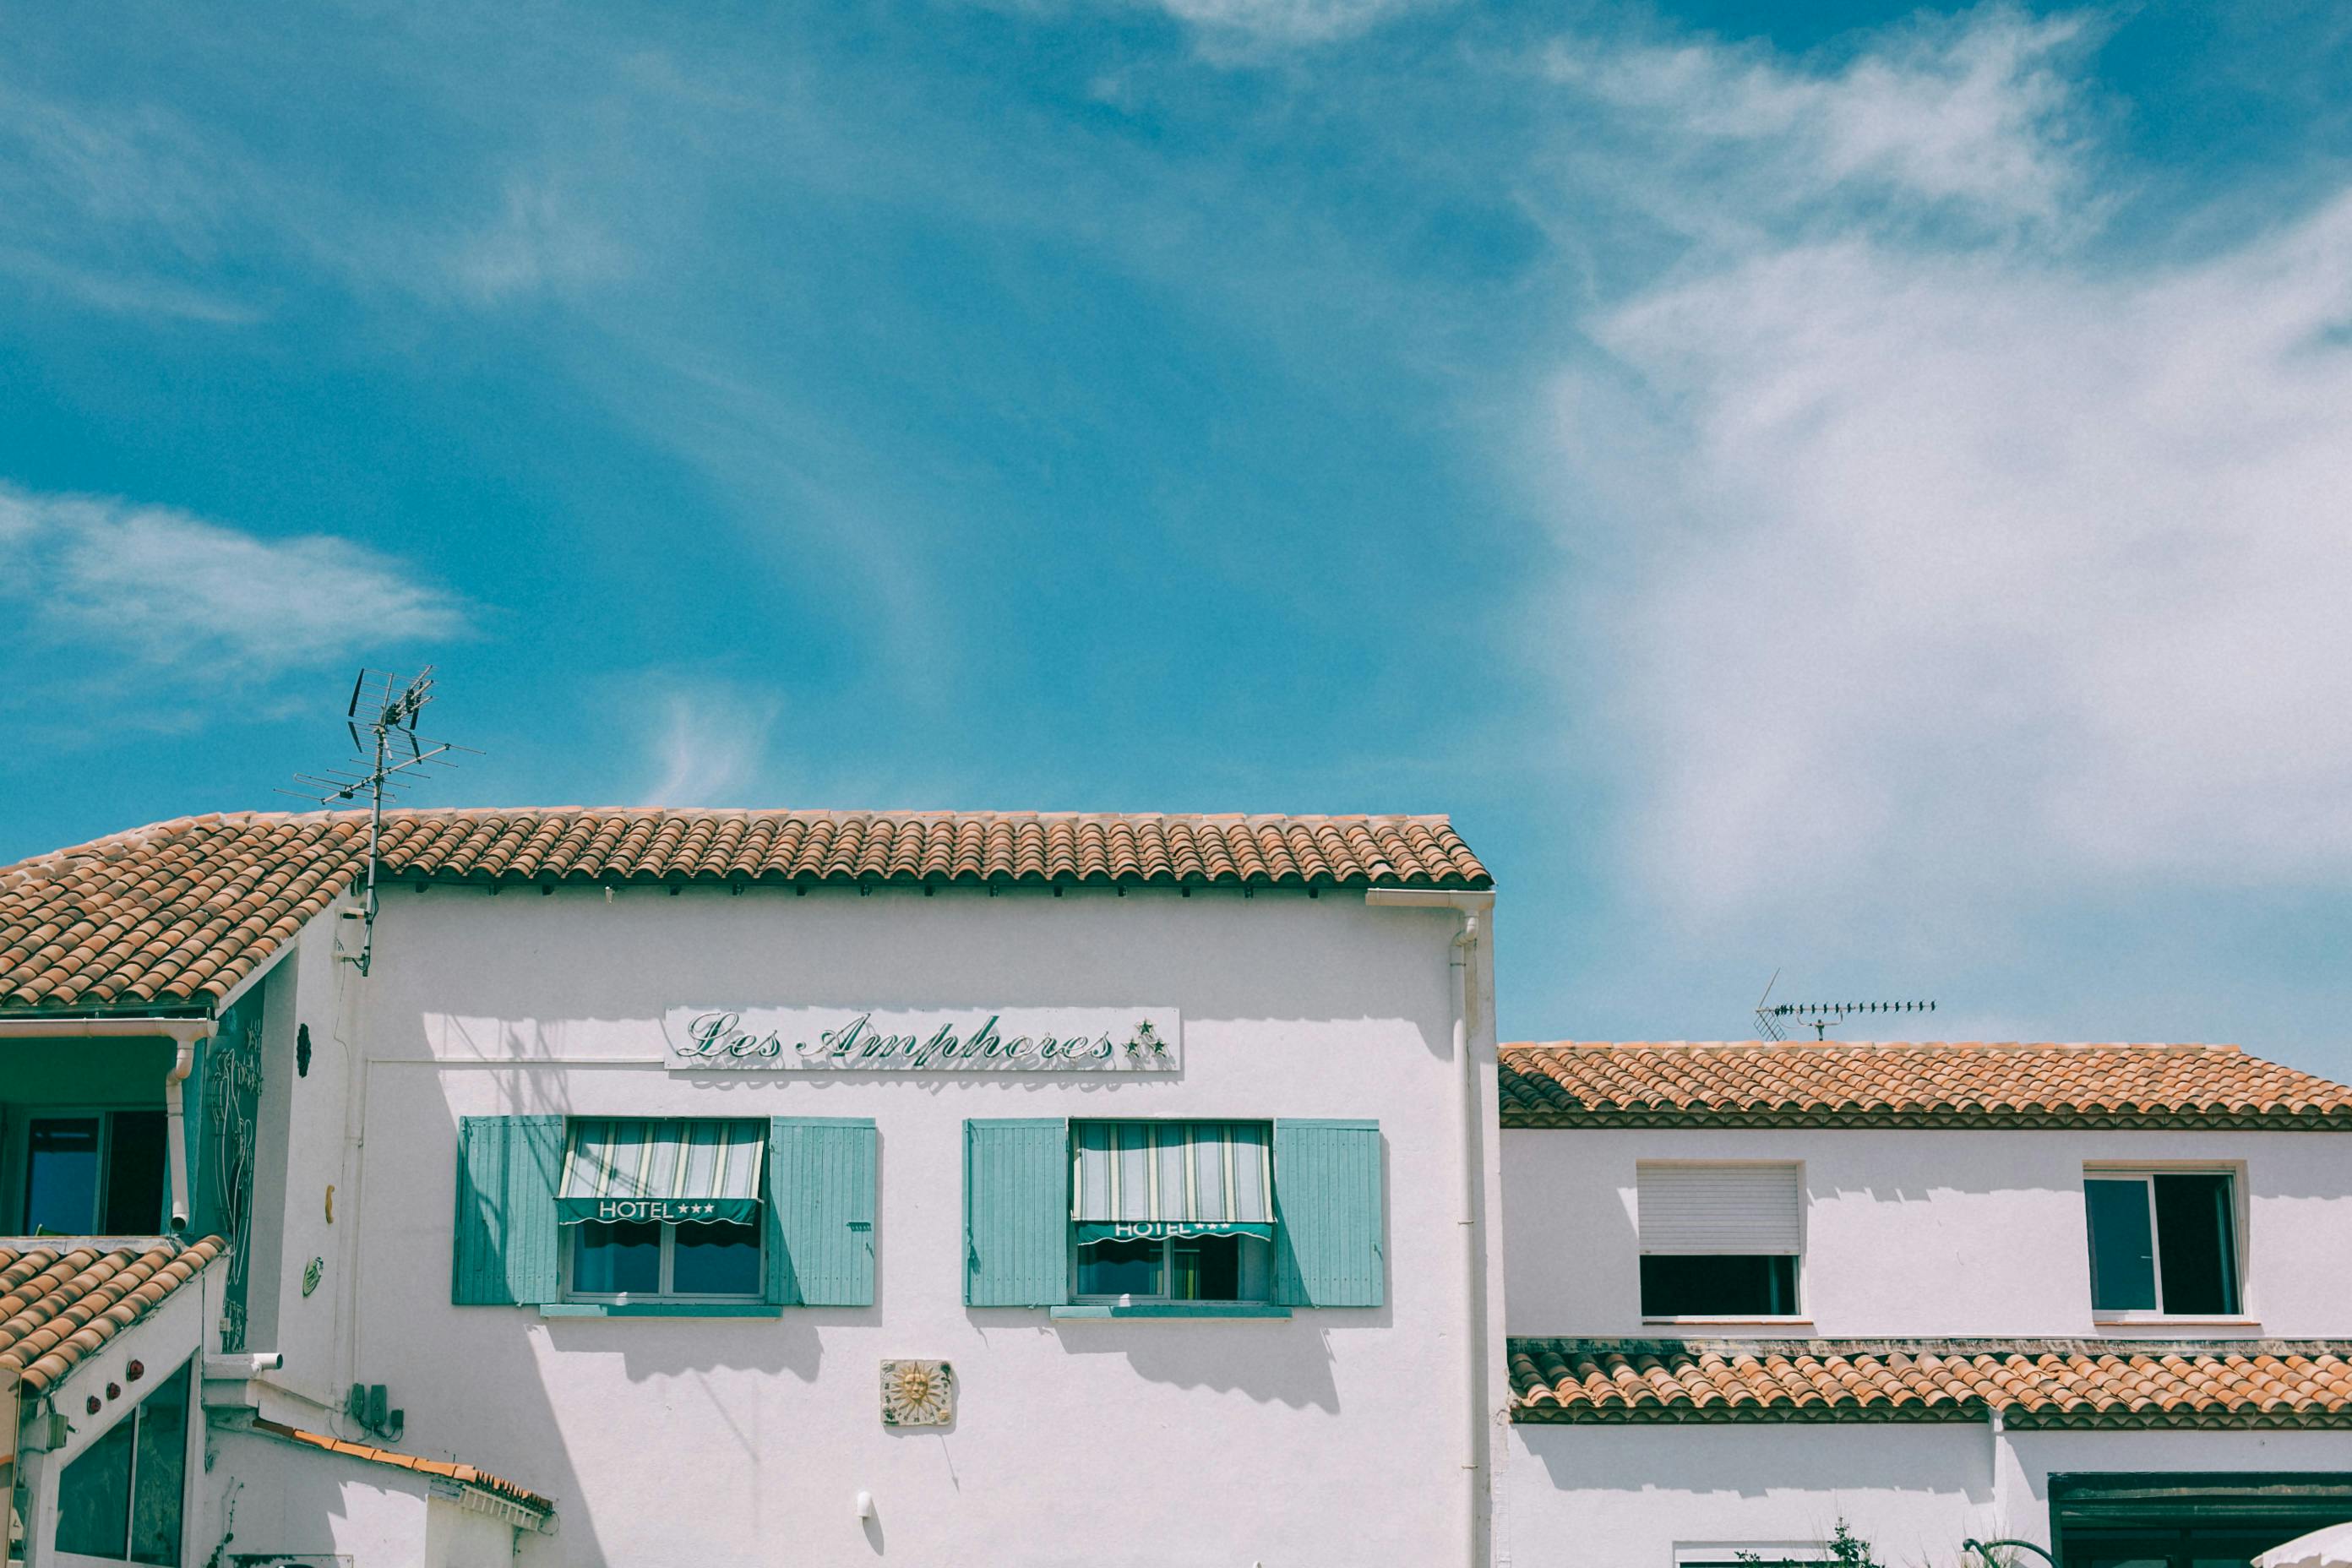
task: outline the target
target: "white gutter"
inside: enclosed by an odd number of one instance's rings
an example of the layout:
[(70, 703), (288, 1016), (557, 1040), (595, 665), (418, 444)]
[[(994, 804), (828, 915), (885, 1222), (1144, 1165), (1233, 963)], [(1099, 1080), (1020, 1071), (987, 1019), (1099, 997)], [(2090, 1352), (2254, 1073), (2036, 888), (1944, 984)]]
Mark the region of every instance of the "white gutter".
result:
[(196, 1046), (215, 1034), (217, 1023), (213, 1018), (171, 1018), (127, 1016), (47, 1019), (17, 1017), (0, 1018), (0, 1040), (23, 1039), (165, 1037), (176, 1042), (175, 1058), (164, 1079), (167, 1121), (168, 1177), (171, 1192), (170, 1228), (175, 1233), (186, 1230), (190, 1215), (183, 1086), (194, 1068)]
[(1490, 944), (1494, 892), (1371, 888), (1366, 891), (1367, 906), (1453, 910), (1460, 915), (1460, 929), (1450, 943), (1453, 1053), (1457, 1066), (1456, 1109), (1462, 1210), (1459, 1223), (1468, 1321), (1463, 1337), (1465, 1414), (1465, 1474), (1466, 1511), (1464, 1561), (1468, 1568), (1480, 1568), (1486, 1447), (1487, 1442), (1486, 1342), (1486, 1291), (1478, 1226), (1484, 1192), (1484, 1168), (1479, 1155), (1481, 1101), (1472, 1043), (1492, 1028), (1477, 1005), (1482, 991), (1478, 971), (1481, 946)]

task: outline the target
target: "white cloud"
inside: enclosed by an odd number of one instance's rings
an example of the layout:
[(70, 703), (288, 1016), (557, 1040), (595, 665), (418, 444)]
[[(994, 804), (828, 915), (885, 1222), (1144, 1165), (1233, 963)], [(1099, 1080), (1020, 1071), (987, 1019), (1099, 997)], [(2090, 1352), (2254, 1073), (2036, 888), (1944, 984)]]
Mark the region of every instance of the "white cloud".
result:
[[(1611, 689), (1580, 693), (1609, 710), (1639, 783), (1642, 863), (1651, 884), (1690, 909), (1723, 916), (1848, 907), (1859, 920), (1933, 896), (1952, 907), (2155, 879), (2218, 886), (2339, 880), (2352, 858), (2352, 195), (2291, 226), (2202, 259), (2126, 267), (2086, 260), (2072, 237), (1972, 245), (1890, 235), (1868, 207), (1846, 215), (1840, 233), (1765, 237), (1593, 315), (1586, 328), (1607, 359), (1562, 375), (1552, 429), (1565, 481), (1612, 534), (1634, 538), (1633, 565), (1591, 590)], [(2018, 131), (2049, 89), (2035, 84), (2006, 109), (1972, 92), (1868, 95), (1895, 116), (1866, 136), (1834, 131), (1836, 105), (1758, 122), (1753, 109), (1695, 110), (1692, 134), (1715, 134), (1713, 115), (1744, 116), (1790, 157), (1827, 135), (1879, 145), (1913, 195), (1991, 201), (1995, 171), (2014, 170), (2034, 215), (2072, 179), (2063, 153)], [(1852, 65), (1830, 85), (1898, 77), (1909, 54)], [(1953, 52), (1967, 58), (2023, 58), (1963, 37)], [(1745, 81), (1719, 58), (1689, 71)]]
[(1223, 40), (1274, 44), (1312, 44), (1357, 35), (1418, 5), (1422, 0), (1157, 0), (1160, 7), (1185, 23)]
[(486, 307), (542, 290), (562, 289), (610, 278), (625, 266), (623, 251), (553, 185), (515, 178), (509, 183), (499, 219), (459, 241), (446, 268), (458, 291), (474, 303)]
[(38, 494), (0, 484), (0, 548), (11, 552), (8, 590), (40, 637), (192, 676), (251, 680), (413, 642), (465, 635), (468, 618), (462, 604), (417, 580), (401, 563), (343, 539), (317, 535), (269, 540), (172, 509), (84, 496)]
[(766, 762), (769, 739), (780, 711), (776, 701), (718, 687), (666, 692), (658, 703), (658, 722), (650, 751), (659, 773), (641, 804), (673, 806), (740, 805), (747, 803), (746, 792), (754, 788)]
[[(1781, 62), (1761, 45), (1738, 48), (1712, 43), (1622, 48), (1578, 40), (1555, 46), (1547, 60), (1553, 79), (1590, 95), (1665, 137), (1650, 151), (1665, 155), (1685, 182), (1704, 182), (1711, 203), (1786, 214), (1813, 207), (1831, 193), (1894, 195), (2000, 225), (2058, 221), (2080, 195), (2074, 152), (2081, 111), (2061, 67), (2088, 30), (2081, 17), (2032, 18), (1995, 7), (1960, 22), (1923, 20), (1832, 71), (1807, 71)], [(1654, 179), (1661, 171), (1646, 163), (1640, 178)]]

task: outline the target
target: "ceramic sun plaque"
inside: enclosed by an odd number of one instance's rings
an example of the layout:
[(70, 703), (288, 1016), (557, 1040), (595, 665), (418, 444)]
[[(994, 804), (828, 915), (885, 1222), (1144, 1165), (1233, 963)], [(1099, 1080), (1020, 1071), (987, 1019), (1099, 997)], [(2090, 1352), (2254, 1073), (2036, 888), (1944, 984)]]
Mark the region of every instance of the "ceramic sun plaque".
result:
[(884, 1360), (881, 1363), (882, 1419), (885, 1425), (903, 1426), (943, 1426), (952, 1423), (954, 1413), (954, 1376), (950, 1363), (942, 1360)]

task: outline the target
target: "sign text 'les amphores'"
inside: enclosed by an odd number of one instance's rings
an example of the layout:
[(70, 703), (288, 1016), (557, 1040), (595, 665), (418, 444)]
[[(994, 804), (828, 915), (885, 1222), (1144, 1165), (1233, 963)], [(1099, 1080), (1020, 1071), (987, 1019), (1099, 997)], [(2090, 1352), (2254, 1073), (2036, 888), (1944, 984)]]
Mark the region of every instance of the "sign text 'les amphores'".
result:
[(1052, 1009), (1011, 1024), (1003, 1011), (916, 1020), (910, 1015), (889, 1015), (879, 1024), (873, 1010), (858, 1012), (812, 1034), (790, 1026), (799, 1016), (776, 1023), (734, 1011), (705, 1011), (684, 1021), (684, 1039), (671, 1039), (672, 1066), (680, 1068), (809, 1069), (1110, 1071), (1176, 1070), (1180, 1064), (1171, 1046), (1176, 1025), (1171, 1014), (1160, 1017), (1118, 1011), (1121, 1025), (1104, 1027), (1105, 1009)]

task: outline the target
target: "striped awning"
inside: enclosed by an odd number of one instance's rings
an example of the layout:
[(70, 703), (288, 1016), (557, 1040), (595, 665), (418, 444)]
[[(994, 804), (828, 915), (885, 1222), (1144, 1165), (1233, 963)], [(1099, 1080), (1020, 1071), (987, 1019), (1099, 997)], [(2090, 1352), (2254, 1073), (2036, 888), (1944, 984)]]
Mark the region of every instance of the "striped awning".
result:
[(673, 1119), (574, 1119), (571, 1123), (558, 1204), (560, 1223), (659, 1221), (690, 1223), (746, 1223), (758, 1215), (768, 1127), (763, 1121)]
[(1073, 1123), (1073, 1215), (1081, 1245), (1114, 1240), (1226, 1235), (1272, 1236), (1274, 1222), (1270, 1125), (1247, 1121), (1084, 1121)]

